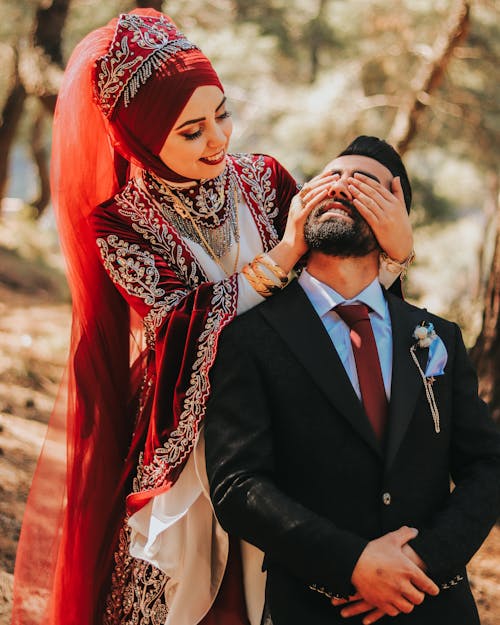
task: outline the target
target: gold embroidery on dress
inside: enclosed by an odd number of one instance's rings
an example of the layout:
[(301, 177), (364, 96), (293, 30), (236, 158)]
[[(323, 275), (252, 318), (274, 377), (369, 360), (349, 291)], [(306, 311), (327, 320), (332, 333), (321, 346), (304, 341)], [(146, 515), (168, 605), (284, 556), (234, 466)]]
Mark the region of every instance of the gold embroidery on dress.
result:
[(155, 252), (164, 258), (169, 266), (177, 275), (180, 280), (189, 288), (195, 289), (200, 284), (199, 273), (207, 279), (200, 265), (195, 262), (187, 263), (185, 257), (185, 248), (175, 240), (166, 223), (159, 215), (158, 211), (153, 202), (137, 189), (132, 180), (120, 194), (115, 197), (119, 209), (119, 213), (131, 220), (133, 229), (147, 240)]
[(128, 294), (141, 298), (149, 306), (153, 306), (157, 300), (165, 295), (164, 289), (158, 287), (160, 280), (160, 275), (154, 261), (154, 256), (146, 250), (142, 250), (137, 244), (131, 244), (112, 234), (108, 236), (105, 240), (101, 238), (97, 239), (97, 244), (100, 250), (104, 266), (115, 283), (123, 287)]
[(223, 328), (235, 315), (237, 295), (236, 276), (226, 279), (213, 285), (212, 309), (207, 318), (205, 327), (198, 340), (197, 358), (193, 364), (189, 387), (186, 393), (182, 410), (177, 427), (170, 435), (162, 447), (156, 449), (153, 459), (148, 465), (143, 464), (143, 457), (140, 458), (134, 490), (147, 490), (162, 484), (167, 473), (183, 462), (191, 451), (198, 431), (198, 424), (205, 413), (205, 403), (209, 393), (209, 371), (215, 358), (218, 337)]
[(144, 323), (149, 344), (151, 340), (150, 334), (156, 331), (165, 317), (186, 295), (188, 291), (184, 289), (178, 289), (166, 294), (164, 289), (158, 286), (161, 276), (155, 264), (154, 257), (149, 251), (140, 248), (138, 244), (132, 244), (121, 239), (116, 235), (110, 235), (105, 239), (99, 238), (97, 240), (104, 266), (114, 283), (121, 287), (130, 295), (142, 299), (151, 309), (144, 319)]
[[(278, 242), (278, 235), (272, 220), (278, 215), (279, 209), (276, 203), (277, 191), (273, 187), (271, 179), (272, 171), (270, 167), (265, 165), (265, 159), (263, 155), (254, 156), (247, 154), (233, 154), (234, 160), (241, 169), (240, 178), (245, 184), (241, 185), (243, 196), (247, 205), (252, 212), (267, 252)], [(270, 240), (271, 245), (267, 246)], [(246, 185), (249, 189), (247, 192)]]
[(126, 522), (120, 532), (118, 547), (114, 557), (115, 561), (115, 567), (112, 575), (111, 589), (107, 597), (103, 619), (103, 625), (163, 625), (168, 614), (167, 595), (167, 584), (170, 578), (162, 571), (149, 563), (131, 556), (129, 552), (130, 534), (130, 529)]

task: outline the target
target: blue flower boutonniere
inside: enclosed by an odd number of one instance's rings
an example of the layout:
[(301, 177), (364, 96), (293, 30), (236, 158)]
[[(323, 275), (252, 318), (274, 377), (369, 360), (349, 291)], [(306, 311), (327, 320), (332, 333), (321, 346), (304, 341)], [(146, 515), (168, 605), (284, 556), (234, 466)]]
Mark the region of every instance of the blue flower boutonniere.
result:
[[(413, 337), (415, 342), (410, 349), (410, 353), (418, 369), (423, 381), (427, 400), (429, 404), (434, 423), (436, 433), (440, 433), (440, 420), (439, 411), (435, 399), (432, 386), (437, 376), (444, 374), (444, 370), (447, 360), (447, 350), (442, 340), (436, 333), (433, 324), (427, 321), (422, 321), (416, 327), (413, 333)], [(428, 357), (425, 372), (421, 367), (416, 354), (418, 348), (422, 349), (429, 348)]]

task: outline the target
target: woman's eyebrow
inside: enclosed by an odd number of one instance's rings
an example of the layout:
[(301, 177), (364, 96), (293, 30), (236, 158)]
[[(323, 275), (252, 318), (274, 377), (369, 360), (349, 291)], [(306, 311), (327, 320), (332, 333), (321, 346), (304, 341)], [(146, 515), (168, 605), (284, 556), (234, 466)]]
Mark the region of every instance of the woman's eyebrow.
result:
[[(179, 130), (188, 125), (198, 123), (205, 120), (207, 118), (203, 117), (202, 117), (194, 119), (188, 120), (179, 125), (175, 130)], [(221, 107), (225, 104), (227, 98), (224, 96), (222, 100), (215, 110), (215, 112), (218, 112)]]
[(227, 99), (225, 95), (222, 100), (216, 109), (216, 112), (219, 111), (220, 108), (225, 104)]

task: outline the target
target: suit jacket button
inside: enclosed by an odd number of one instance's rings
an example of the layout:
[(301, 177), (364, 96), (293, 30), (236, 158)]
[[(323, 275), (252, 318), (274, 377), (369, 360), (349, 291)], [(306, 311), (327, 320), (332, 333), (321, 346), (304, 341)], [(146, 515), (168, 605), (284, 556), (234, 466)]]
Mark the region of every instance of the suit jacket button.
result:
[(391, 495), (389, 492), (385, 492), (382, 496), (382, 500), (384, 505), (389, 506), (391, 503)]

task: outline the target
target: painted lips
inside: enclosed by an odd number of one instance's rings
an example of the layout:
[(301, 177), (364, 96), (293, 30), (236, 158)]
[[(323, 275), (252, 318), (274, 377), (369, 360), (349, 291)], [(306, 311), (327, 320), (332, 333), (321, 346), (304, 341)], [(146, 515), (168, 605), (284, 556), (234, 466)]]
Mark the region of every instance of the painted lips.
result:
[(226, 155), (224, 150), (221, 150), (221, 151), (210, 157), (205, 157), (198, 159), (201, 161), (206, 164), (211, 165), (215, 165), (220, 164), (224, 160)]

